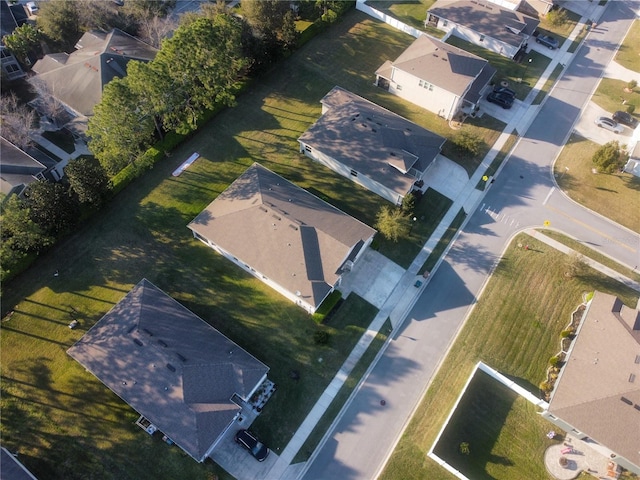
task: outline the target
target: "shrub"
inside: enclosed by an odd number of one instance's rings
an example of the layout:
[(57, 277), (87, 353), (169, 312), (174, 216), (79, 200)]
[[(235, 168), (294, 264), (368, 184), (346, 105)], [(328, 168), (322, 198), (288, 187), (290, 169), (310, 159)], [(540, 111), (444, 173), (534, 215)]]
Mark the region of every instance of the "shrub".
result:
[(551, 392), (552, 388), (552, 386), (549, 382), (545, 381), (544, 381), (539, 384), (539, 389), (546, 394), (547, 393)]
[(547, 22), (551, 25), (556, 26), (561, 26), (567, 22), (567, 15), (565, 9), (558, 9), (556, 10), (552, 10), (546, 14), (546, 18)]
[(329, 343), (330, 336), (328, 332), (323, 329), (319, 329), (314, 332), (313, 339), (315, 344), (320, 345), (325, 345)]
[(562, 330), (560, 337), (561, 335), (561, 338), (569, 338), (573, 336), (574, 332), (572, 329)]
[(627, 161), (627, 156), (626, 152), (616, 140), (612, 142), (609, 142), (598, 149), (595, 153), (592, 158), (593, 163), (597, 166), (599, 171), (603, 173), (612, 173), (621, 169)]
[(407, 215), (412, 215), (414, 211), (416, 202), (416, 196), (412, 193), (408, 193), (403, 199), (401, 207), (401, 210)]
[(549, 363), (553, 368), (558, 367), (562, 360), (559, 356), (553, 356), (549, 359)]
[(636, 108), (634, 104), (628, 104), (626, 110), (627, 113), (632, 114), (634, 113), (635, 109)]
[(334, 309), (342, 299), (342, 293), (338, 290), (334, 290), (322, 303), (315, 312), (312, 317), (316, 323), (320, 323), (324, 322), (326, 318)]
[(637, 81), (636, 80), (632, 80), (628, 82), (627, 87), (629, 90), (633, 90), (635, 89), (637, 85)]

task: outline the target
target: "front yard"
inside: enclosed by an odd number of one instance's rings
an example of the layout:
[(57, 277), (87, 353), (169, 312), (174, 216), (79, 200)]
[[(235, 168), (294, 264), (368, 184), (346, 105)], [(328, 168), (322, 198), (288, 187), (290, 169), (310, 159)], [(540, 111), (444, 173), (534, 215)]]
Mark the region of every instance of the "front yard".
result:
[[(521, 234), (512, 241), (472, 313), (460, 333), (404, 433), (380, 478), (385, 480), (452, 479), (456, 478), (426, 456), (475, 364), (481, 360), (533, 393), (538, 393), (538, 384), (543, 380), (549, 358), (557, 352), (559, 334), (569, 321), (571, 312), (582, 300), (582, 293), (597, 290), (618, 295), (626, 305), (636, 306), (638, 293), (588, 268), (582, 276), (568, 279), (564, 276), (568, 258), (564, 255), (528, 236)], [(496, 437), (492, 449), (471, 445), (471, 455), (478, 455), (467, 474), (470, 478), (491, 478), (499, 480), (546, 478), (542, 457), (538, 456), (541, 441), (539, 429), (530, 427), (539, 419), (529, 416), (523, 416), (518, 427), (518, 443), (511, 448), (513, 437), (508, 433), (514, 424), (503, 417), (499, 420), (494, 418), (491, 428), (506, 432)], [(514, 404), (508, 415), (518, 415), (518, 406)], [(517, 244), (529, 244), (530, 250), (518, 249)], [(529, 445), (533, 448), (518, 448)]]

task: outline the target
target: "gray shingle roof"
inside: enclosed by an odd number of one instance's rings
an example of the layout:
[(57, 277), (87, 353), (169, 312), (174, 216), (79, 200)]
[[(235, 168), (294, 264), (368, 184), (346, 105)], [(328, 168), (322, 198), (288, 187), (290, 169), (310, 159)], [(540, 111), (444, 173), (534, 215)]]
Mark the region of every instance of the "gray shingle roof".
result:
[(153, 47), (115, 28), (110, 33), (98, 32), (86, 32), (76, 45), (78, 49), (70, 54), (62, 53), (48, 55), (34, 64), (33, 71), (37, 73), (37, 78), (46, 83), (57, 99), (82, 115), (89, 116), (93, 114), (93, 108), (100, 100), (104, 86), (115, 77), (123, 78), (126, 74), (126, 65), (130, 60), (151, 61), (158, 51)]
[(402, 117), (340, 87), (334, 87), (321, 101), (326, 111), (298, 140), (327, 155), (353, 170), (368, 177), (402, 195), (406, 194), (416, 179), (406, 173), (411, 167), (423, 173), (439, 153), (446, 139), (407, 120)]
[[(483, 72), (492, 75), (496, 70), (489, 65), (488, 61), (454, 46), (445, 43), (427, 35), (421, 35), (390, 65), (398, 69), (409, 73), (421, 79), (455, 94), (461, 96), (466, 92), (472, 82)], [(376, 73), (388, 79), (391, 72), (386, 62)]]
[(0, 137), (0, 191), (6, 194), (10, 193), (14, 187), (26, 186), (31, 183), (37, 180), (36, 176), (41, 173), (44, 173), (48, 166), (9, 142), (5, 139)]
[(429, 9), (428, 13), (449, 21), (469, 28), (476, 32), (501, 41), (509, 45), (519, 47), (523, 38), (523, 34), (529, 36), (533, 33), (539, 24), (539, 20), (517, 11), (502, 8), (498, 5), (487, 0), (439, 0)]
[(625, 307), (617, 297), (599, 292), (595, 292), (568, 356), (567, 361), (556, 383), (549, 405), (549, 412), (566, 421), (579, 430), (640, 467), (640, 359), (640, 311)]
[(235, 393), (246, 399), (267, 373), (269, 368), (144, 278), (67, 352), (135, 410), (148, 419), (192, 457), (200, 461), (207, 451), (234, 418), (240, 407), (230, 400)]
[(300, 296), (312, 305), (318, 306), (338, 280), (343, 265), (350, 253), (375, 234), (375, 230), (348, 215), (267, 169), (256, 163), (250, 167), (196, 217), (188, 226), (191, 230), (220, 247), (244, 263), (293, 293), (300, 292)]

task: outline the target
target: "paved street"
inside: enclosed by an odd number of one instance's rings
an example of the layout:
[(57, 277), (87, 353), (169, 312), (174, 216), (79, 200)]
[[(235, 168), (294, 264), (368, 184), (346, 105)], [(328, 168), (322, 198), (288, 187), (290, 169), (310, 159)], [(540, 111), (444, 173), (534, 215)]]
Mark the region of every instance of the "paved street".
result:
[(627, 31), (635, 15), (628, 2), (610, 2), (595, 31), (591, 33), (525, 135), (515, 149), (510, 159), (475, 212), (402, 326), (395, 333), (393, 340), (343, 414), (329, 439), (312, 460), (303, 479), (373, 479), (378, 475), (453, 339), (473, 305), (497, 260), (513, 235), (526, 227), (543, 225), (544, 221), (631, 267), (640, 264), (640, 236), (586, 210), (565, 197), (554, 185), (551, 166), (614, 52)]

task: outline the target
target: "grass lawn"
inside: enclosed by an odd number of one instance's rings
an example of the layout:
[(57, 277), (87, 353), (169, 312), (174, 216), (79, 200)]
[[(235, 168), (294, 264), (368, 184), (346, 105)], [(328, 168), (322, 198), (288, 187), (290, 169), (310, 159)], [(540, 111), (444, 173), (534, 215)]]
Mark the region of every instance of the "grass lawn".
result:
[[(636, 119), (640, 120), (640, 88), (636, 87), (633, 92), (628, 93), (623, 89), (627, 86), (627, 82), (620, 80), (603, 77), (596, 91), (592, 97), (592, 101), (604, 109), (608, 112), (612, 113), (618, 110), (626, 111), (628, 105), (633, 104), (637, 108), (633, 115)], [(626, 103), (622, 103), (623, 99)]]
[(561, 189), (577, 202), (636, 232), (640, 232), (640, 178), (627, 173), (599, 174), (592, 173), (593, 164), (591, 158), (600, 146), (574, 133), (562, 150), (554, 165), (554, 174)]
[(636, 19), (615, 56), (615, 61), (626, 68), (640, 73), (640, 57), (638, 54), (638, 45), (640, 45), (640, 21)]
[[(582, 293), (597, 290), (618, 295), (627, 306), (635, 307), (638, 297), (637, 293), (589, 268), (581, 277), (566, 279), (564, 273), (567, 257), (544, 244), (521, 233), (511, 243), (473, 311), (444, 361), (401, 439), (380, 478), (385, 480), (438, 479), (451, 480), (455, 478), (426, 456), (461, 390), (478, 360), (483, 361), (530, 391), (537, 393), (550, 357), (557, 352), (559, 335), (570, 319), (571, 312), (582, 300)], [(490, 451), (479, 450), (484, 457), (476, 462), (479, 466), (469, 478), (491, 478), (498, 480), (545, 478), (542, 458), (533, 450), (509, 449), (510, 438), (499, 436)], [(522, 445), (537, 445), (545, 432), (522, 426), (520, 430)], [(526, 468), (534, 463), (540, 474), (533, 472), (524, 476), (511, 475), (511, 469)], [(518, 243), (531, 245), (529, 251), (517, 248)]]
[(420, 270), (420, 272), (431, 272), (453, 238), (462, 225), (467, 215), (462, 207), (456, 216), (448, 227), (443, 235), (432, 251)]
[(63, 132), (65, 131), (44, 131), (42, 134), (43, 137), (53, 143), (60, 148), (66, 152), (70, 154), (75, 151), (75, 141), (73, 135)]
[[(484, 372), (478, 369), (466, 390), (451, 419), (434, 449), (436, 455), (470, 478), (477, 480), (489, 480), (498, 478), (519, 479), (525, 480), (550, 478), (546, 473), (541, 460), (547, 447), (560, 441), (551, 441), (544, 435), (550, 430), (559, 430), (555, 426), (540, 416), (535, 406)], [(468, 443), (469, 454), (462, 454), (459, 447), (464, 442)], [(513, 462), (514, 457), (518, 457), (518, 463)]]
[[(149, 437), (133, 424), (137, 415), (64, 352), (137, 282), (144, 276), (271, 367), (269, 376), (280, 387), (264, 413), (264, 420), (255, 427), (276, 451), (284, 447), (372, 318), (362, 306), (354, 309), (344, 324), (319, 327), (303, 311), (193, 238), (185, 225), (249, 166), (256, 161), (324, 197), (368, 224), (375, 223), (375, 214), (385, 201), (300, 155), (296, 139), (320, 116), (320, 100), (336, 83), (361, 94), (372, 91), (372, 72), (388, 58), (396, 58), (413, 39), (357, 12), (350, 12), (343, 21), (303, 47), (285, 65), (255, 83), (251, 90), (239, 98), (236, 108), (225, 110), (188, 141), (114, 199), (100, 214), (39, 260), (30, 269), (3, 287), (3, 309), (15, 311), (2, 325), (1, 349), (2, 373), (3, 445), (21, 452), (21, 458), (41, 478), (180, 478), (203, 479), (213, 477), (214, 467), (198, 465), (175, 449)], [(171, 172), (195, 150), (202, 157), (179, 177), (171, 177)], [(328, 328), (333, 335), (328, 346), (314, 345), (313, 334), (317, 328)], [(291, 369), (301, 372), (300, 380), (294, 383), (289, 376)], [(66, 328), (72, 318), (81, 321), (78, 330)]]
[(546, 17), (540, 17), (540, 23), (538, 29), (542, 34), (549, 34), (555, 37), (560, 41), (560, 46), (567, 39), (574, 29), (581, 17), (580, 15), (569, 10), (565, 10), (567, 21), (560, 25), (552, 25)]
[(532, 88), (550, 63), (549, 58), (535, 51), (529, 52), (523, 59), (521, 63), (516, 63), (512, 60), (499, 54), (466, 41), (453, 36), (447, 38), (447, 43), (454, 45), (487, 60), (497, 71), (494, 77), (495, 82), (505, 80), (509, 83), (509, 87), (515, 91), (517, 99), (524, 100)]
[(538, 93), (535, 98), (532, 102), (533, 105), (538, 105), (542, 103), (542, 101), (550, 91), (552, 87), (556, 82), (558, 78), (562, 72), (564, 68), (563, 66), (559, 64), (554, 69), (550, 76), (547, 79), (543, 87)]

